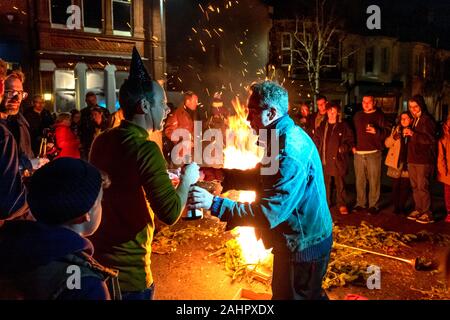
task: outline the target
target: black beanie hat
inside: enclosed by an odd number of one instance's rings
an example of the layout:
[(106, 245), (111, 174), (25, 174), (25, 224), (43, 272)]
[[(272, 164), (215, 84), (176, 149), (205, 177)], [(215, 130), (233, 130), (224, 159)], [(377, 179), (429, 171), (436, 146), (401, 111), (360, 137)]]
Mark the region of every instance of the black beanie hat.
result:
[(86, 214), (93, 206), (99, 194), (102, 183), (102, 178), (99, 170), (85, 161), (79, 159), (69, 158), (59, 158), (38, 169), (33, 175), (30, 180), (29, 186), (28, 201), (31, 211), (36, 220), (51, 225), (57, 225), (62, 224)]

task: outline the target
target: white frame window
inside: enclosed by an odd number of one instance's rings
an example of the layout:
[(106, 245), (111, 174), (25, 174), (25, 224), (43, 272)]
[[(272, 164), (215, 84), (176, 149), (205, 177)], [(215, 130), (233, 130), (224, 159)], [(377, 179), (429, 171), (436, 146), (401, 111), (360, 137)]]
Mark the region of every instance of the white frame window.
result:
[[(55, 0), (50, 0), (49, 2), (48, 0), (49, 10), (49, 15), (51, 26), (51, 28), (58, 29), (62, 29), (67, 30), (67, 24), (54, 23), (52, 20), (52, 2)], [(70, 1), (72, 6), (73, 4), (74, 6), (74, 1), (72, 0)], [(69, 16), (67, 13), (66, 20)]]
[[(133, 5), (132, 0), (111, 0), (112, 10), (112, 18), (113, 34), (116, 35), (123, 36), (127, 36), (131, 37), (132, 35), (133, 26), (131, 25), (133, 20)], [(130, 21), (129, 23), (130, 31), (116, 30), (114, 28), (114, 3), (120, 3), (129, 4), (130, 6)]]
[[(292, 65), (293, 61), (292, 48), (292, 34), (287, 32), (283, 32), (281, 35), (281, 66), (287, 66)], [(287, 58), (289, 63), (285, 63), (288, 61), (284, 60)]]
[[(53, 81), (54, 85), (54, 103), (53, 107), (55, 113), (64, 112), (69, 112), (71, 109), (76, 108), (76, 95), (75, 74), (74, 70), (66, 69), (55, 69), (53, 76), (54, 77)], [(65, 96), (73, 96), (73, 105), (69, 108), (62, 108), (62, 104), (59, 100), (60, 98)], [(62, 73), (62, 75), (58, 77), (57, 73)]]
[[(102, 33), (103, 27), (103, 1), (101, 0), (99, 0), (101, 5), (100, 16), (102, 23), (102, 27), (101, 28), (97, 28), (87, 27), (85, 25), (85, 0), (83, 0), (81, 1), (82, 9), (83, 28), (83, 29), (85, 32), (94, 33)], [(91, 0), (87, 0), (89, 1)]]
[[(291, 50), (292, 48), (292, 34), (287, 32), (283, 32), (281, 35), (281, 49), (284, 50)], [(285, 37), (287, 37), (290, 39), (287, 41), (285, 41)], [(288, 43), (285, 43), (286, 42)]]

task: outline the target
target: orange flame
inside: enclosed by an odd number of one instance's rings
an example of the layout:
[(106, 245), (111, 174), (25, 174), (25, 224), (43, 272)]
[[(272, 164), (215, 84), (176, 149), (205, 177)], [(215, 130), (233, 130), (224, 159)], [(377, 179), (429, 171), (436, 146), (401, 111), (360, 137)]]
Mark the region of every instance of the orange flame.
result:
[(237, 234), (236, 240), (237, 240), (240, 246), (242, 251), (242, 255), (245, 261), (245, 263), (251, 265), (264, 264), (270, 261), (272, 249), (266, 250), (262, 241), (263, 240), (257, 240), (255, 233), (255, 229), (252, 227), (236, 227), (233, 231), (233, 233)]
[(261, 161), (264, 155), (264, 149), (256, 144), (258, 139), (258, 137), (251, 128), (249, 123), (247, 120), (248, 111), (246, 107), (241, 104), (237, 96), (232, 102), (236, 115), (228, 117), (229, 127), (227, 133), (226, 146), (224, 150), (224, 167), (230, 169), (236, 169), (245, 170), (253, 168)]
[[(271, 253), (272, 249), (266, 249), (263, 244), (262, 240), (257, 240), (255, 233), (255, 229), (252, 227), (236, 227), (232, 232), (236, 237), (237, 242), (241, 248), (242, 256), (246, 264), (251, 265), (265, 264), (270, 263), (271, 259)], [(243, 202), (250, 203), (255, 201), (256, 195), (255, 191), (229, 191), (223, 195), (228, 197), (239, 202)]]

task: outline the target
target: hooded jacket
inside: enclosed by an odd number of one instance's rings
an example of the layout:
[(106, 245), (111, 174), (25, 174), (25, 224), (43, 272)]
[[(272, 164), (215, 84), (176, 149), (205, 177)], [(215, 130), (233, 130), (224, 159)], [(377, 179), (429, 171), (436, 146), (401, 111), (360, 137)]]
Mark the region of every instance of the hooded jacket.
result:
[[(0, 288), (0, 299), (17, 299), (48, 300), (52, 299), (71, 300), (106, 300), (110, 298), (105, 282), (107, 275), (114, 275), (112, 271), (102, 267), (98, 269), (96, 263), (91, 257), (93, 250), (92, 244), (87, 240), (71, 230), (61, 227), (51, 227), (38, 222), (26, 221), (13, 221), (7, 223), (0, 231)], [(70, 280), (71, 273), (69, 267), (74, 265), (79, 266), (81, 278), (80, 283), (80, 289), (69, 289), (67, 284)]]
[(426, 110), (422, 110), (421, 116), (415, 118), (412, 127), (413, 133), (412, 137), (408, 137), (408, 149), (407, 160), (408, 164), (418, 164), (435, 165), (437, 153), (436, 128), (436, 124), (433, 118)]

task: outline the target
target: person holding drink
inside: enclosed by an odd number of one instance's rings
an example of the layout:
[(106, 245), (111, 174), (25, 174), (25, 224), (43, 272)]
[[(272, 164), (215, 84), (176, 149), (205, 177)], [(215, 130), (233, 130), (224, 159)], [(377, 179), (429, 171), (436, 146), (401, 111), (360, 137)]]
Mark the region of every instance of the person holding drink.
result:
[(153, 298), (155, 288), (150, 265), (151, 247), (155, 225), (155, 215), (162, 222), (170, 225), (176, 223), (180, 218), (187, 200), (189, 189), (199, 178), (199, 167), (194, 162), (186, 166), (176, 189), (169, 178), (166, 162), (157, 144), (149, 140), (149, 132), (161, 131), (169, 110), (164, 90), (156, 81), (152, 81), (143, 64), (138, 52), (134, 48), (129, 77), (120, 88), (119, 99), (125, 118), (118, 127), (103, 132), (94, 140), (90, 155), (90, 162), (99, 169), (107, 173), (111, 181), (111, 187), (105, 191), (103, 201), (103, 219), (97, 232), (91, 239), (96, 249), (94, 257), (103, 265), (119, 270), (119, 280), (123, 300), (148, 300)]
[(356, 145), (352, 150), (354, 154), (354, 162), (356, 181), (356, 189), (357, 197), (355, 206), (353, 212), (360, 212), (366, 210), (367, 206), (366, 184), (369, 183), (368, 212), (371, 214), (377, 214), (379, 210), (380, 187), (381, 181), (381, 152), (385, 138), (389, 135), (390, 131), (387, 121), (383, 112), (375, 107), (375, 98), (370, 95), (364, 95), (362, 103), (363, 110), (356, 113), (353, 119), (356, 133)]

